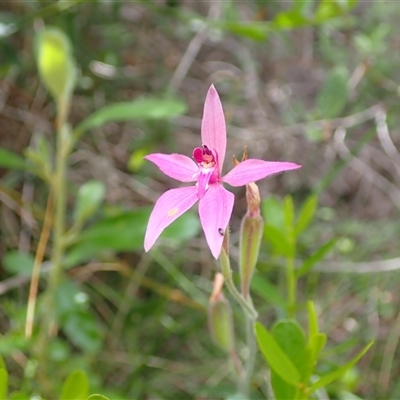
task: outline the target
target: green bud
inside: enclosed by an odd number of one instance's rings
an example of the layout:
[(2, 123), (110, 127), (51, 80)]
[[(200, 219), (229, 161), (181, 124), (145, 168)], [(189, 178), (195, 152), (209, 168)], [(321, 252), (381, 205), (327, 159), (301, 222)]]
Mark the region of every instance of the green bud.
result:
[(248, 214), (246, 214), (242, 221), (239, 248), (240, 257), (239, 262), (241, 285), (242, 294), (247, 300), (249, 293), (250, 282), (258, 259), (260, 246), (263, 233), (263, 229), (264, 225), (262, 217), (260, 215), (253, 217)]
[(234, 348), (234, 341), (233, 326), (232, 311), (230, 305), (226, 299), (225, 299), (222, 294), (215, 300), (210, 302), (209, 311), (209, 327), (210, 333), (216, 345), (217, 345), (223, 350), (228, 353)]
[(39, 33), (35, 39), (35, 46), (37, 62), (40, 77), (44, 85), (53, 97), (57, 103), (71, 95), (75, 81), (76, 76), (76, 72), (72, 55), (71, 45), (67, 36), (60, 30), (56, 28), (45, 28)]

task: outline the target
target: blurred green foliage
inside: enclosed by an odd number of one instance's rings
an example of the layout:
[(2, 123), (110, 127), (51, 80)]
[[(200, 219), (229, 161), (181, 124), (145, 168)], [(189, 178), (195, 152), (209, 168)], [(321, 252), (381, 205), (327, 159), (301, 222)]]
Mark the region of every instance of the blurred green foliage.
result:
[[(365, 263), (399, 257), (398, 151), (399, 145), (399, 58), (398, 43), (400, 10), (396, 2), (310, 1), (185, 2), (181, 1), (96, 2), (70, 1), (3, 2), (0, 6), (0, 141), (1, 193), (0, 354), (5, 356), (7, 368), (0, 357), (0, 398), (26, 399), (32, 393), (50, 399), (60, 392), (62, 398), (85, 398), (94, 391), (113, 399), (146, 399), (227, 398), (235, 393), (235, 384), (224, 371), (228, 370), (224, 354), (212, 344), (207, 331), (206, 300), (210, 293), (213, 265), (204, 244), (195, 210), (183, 216), (165, 232), (156, 251), (143, 255), (143, 238), (152, 202), (170, 184), (140, 159), (149, 152), (190, 152), (198, 144), (203, 95), (210, 82), (220, 86), (229, 127), (230, 150), (238, 153), (245, 144), (260, 158), (289, 159), (304, 165), (296, 177), (274, 177), (265, 185), (278, 196), (264, 196), (265, 230), (261, 258), (251, 287), (264, 325), (285, 314), (286, 294), (282, 282), (282, 257), (292, 253), (295, 239), (300, 290), (298, 307), (301, 319), (307, 322), (306, 300), (313, 298), (327, 341), (317, 373), (341, 379), (326, 388), (331, 398), (397, 398), (400, 391), (396, 378), (398, 364), (398, 273), (344, 274), (350, 261), (353, 273)], [(76, 140), (68, 177), (68, 232), (64, 265), (66, 272), (55, 298), (60, 334), (46, 346), (53, 373), (48, 392), (43, 394), (33, 378), (39, 368), (34, 353), (40, 327), (35, 325), (32, 339), (24, 338), (28, 282), (43, 222), (48, 192), (44, 184), (54, 167), (54, 104), (46, 97), (35, 68), (33, 35), (46, 25), (64, 32), (73, 45), (69, 51), (77, 63), (76, 87), (71, 106), (72, 139)], [(375, 351), (364, 358), (356, 371), (348, 349), (368, 342), (373, 337), (378, 338)], [(378, 108), (384, 111), (393, 146), (377, 134)], [(263, 361), (259, 360), (259, 372), (254, 379), (254, 395), (261, 399), (266, 392), (262, 385)], [(242, 210), (239, 192), (232, 228), (232, 244)], [(179, 85), (173, 78), (183, 62), (190, 64)], [(41, 273), (43, 283), (49, 270), (47, 250)], [(281, 384), (278, 371), (293, 367), (284, 364), (277, 367), (274, 386)], [(282, 337), (274, 327), (268, 337), (273, 344)], [(39, 316), (47, 312), (39, 292), (38, 305)], [(50, 92), (57, 97), (59, 92), (47, 83)], [(336, 128), (345, 128), (344, 139)], [(92, 394), (91, 400), (104, 398)]]

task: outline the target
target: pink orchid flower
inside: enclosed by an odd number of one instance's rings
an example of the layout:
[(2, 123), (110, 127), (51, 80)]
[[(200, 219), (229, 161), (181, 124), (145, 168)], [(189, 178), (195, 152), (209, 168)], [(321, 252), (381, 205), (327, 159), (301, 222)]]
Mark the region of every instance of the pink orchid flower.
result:
[(223, 236), (229, 222), (232, 213), (234, 201), (234, 195), (223, 187), (223, 182), (235, 187), (242, 186), (280, 172), (301, 168), (297, 164), (289, 162), (269, 162), (257, 159), (248, 159), (240, 163), (224, 176), (221, 176), (222, 168), (225, 156), (227, 135), (223, 110), (217, 91), (212, 84), (208, 91), (205, 103), (201, 129), (202, 146), (193, 149), (193, 159), (181, 154), (168, 154), (155, 153), (143, 157), (152, 162), (163, 172), (168, 176), (182, 182), (197, 182), (193, 186), (171, 189), (167, 191), (158, 199), (150, 216), (145, 236), (144, 247), (147, 253), (165, 228), (199, 201), (199, 216), (207, 242), (213, 256), (218, 259), (222, 248)]

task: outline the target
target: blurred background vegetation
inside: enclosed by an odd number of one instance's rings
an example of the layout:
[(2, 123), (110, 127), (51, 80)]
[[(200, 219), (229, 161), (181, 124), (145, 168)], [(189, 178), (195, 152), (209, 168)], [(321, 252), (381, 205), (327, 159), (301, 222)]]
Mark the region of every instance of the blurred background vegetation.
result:
[[(205, 93), (213, 82), (221, 95), (228, 126), (228, 153), (239, 158), (247, 144), (251, 158), (292, 161), (303, 165), (301, 171), (277, 176), (260, 183), (265, 221), (279, 228), (282, 195), (291, 194), (298, 209), (310, 193), (320, 198), (315, 219), (299, 240), (299, 263), (328, 240), (334, 239), (333, 251), (302, 279), (298, 298), (300, 315), (308, 298), (316, 301), (322, 330), (328, 333), (325, 370), (351, 356), (348, 350), (376, 337), (375, 347), (340, 381), (327, 389), (331, 398), (400, 399), (399, 362), (400, 316), (399, 309), (400, 167), (400, 67), (400, 8), (396, 2), (376, 0), (216, 1), (167, 0), (163, 1), (16, 1), (0, 3), (0, 234), (0, 352), (7, 362), (11, 390), (45, 395), (34, 377), (38, 366), (34, 348), (40, 327), (35, 326), (32, 338), (26, 339), (24, 333), (30, 276), (44, 218), (48, 189), (36, 175), (20, 166), (29, 149), (43, 149), (51, 161), (54, 140), (55, 105), (40, 82), (35, 65), (33, 35), (43, 26), (56, 26), (69, 36), (79, 71), (69, 122), (74, 126), (105, 105), (135, 100), (143, 102), (127, 117), (110, 108), (111, 115), (100, 114), (75, 147), (68, 169), (68, 225), (73, 220), (75, 199), (82, 184), (91, 180), (92, 188), (105, 193), (104, 201), (85, 222), (85, 229), (69, 244), (65, 261), (66, 272), (55, 300), (59, 322), (59, 335), (46, 344), (52, 372), (46, 397), (52, 399), (68, 373), (78, 367), (86, 370), (93, 390), (115, 399), (224, 399), (235, 391), (224, 354), (214, 346), (207, 331), (207, 303), (216, 266), (201, 233), (195, 209), (170, 226), (157, 248), (146, 255), (143, 251), (143, 236), (151, 206), (161, 193), (176, 184), (141, 158), (151, 152), (177, 152), (189, 155), (200, 142), (200, 126)], [(282, 312), (283, 290), (279, 242), (267, 230), (253, 290), (262, 321), (268, 325)], [(246, 206), (243, 188), (234, 191), (237, 199), (231, 224), (232, 256), (237, 255), (238, 228)], [(41, 290), (45, 287), (51, 239), (42, 268)], [(262, 380), (266, 365), (259, 361), (256, 377)], [(46, 312), (39, 292), (38, 314)], [(240, 333), (240, 316), (235, 321)]]

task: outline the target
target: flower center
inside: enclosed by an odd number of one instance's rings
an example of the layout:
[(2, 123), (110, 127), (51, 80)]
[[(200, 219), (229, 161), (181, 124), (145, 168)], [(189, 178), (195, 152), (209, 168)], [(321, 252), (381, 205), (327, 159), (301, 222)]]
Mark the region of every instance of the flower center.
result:
[(200, 167), (207, 168), (211, 168), (215, 166), (216, 162), (215, 158), (212, 152), (206, 145), (202, 145), (202, 148), (198, 147), (193, 150), (193, 156), (194, 160), (198, 163)]
[(217, 160), (213, 153), (206, 145), (202, 145), (202, 147), (195, 148), (193, 151), (193, 157), (199, 166), (199, 171), (195, 175), (197, 178), (198, 196), (200, 200), (205, 194), (209, 186), (209, 183), (214, 183), (217, 179), (218, 169), (216, 168), (217, 164)]

